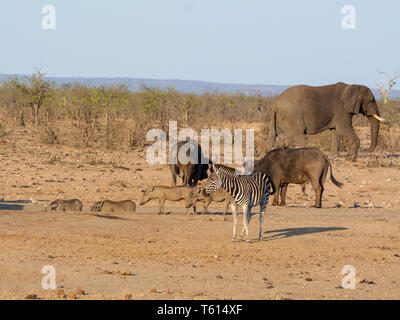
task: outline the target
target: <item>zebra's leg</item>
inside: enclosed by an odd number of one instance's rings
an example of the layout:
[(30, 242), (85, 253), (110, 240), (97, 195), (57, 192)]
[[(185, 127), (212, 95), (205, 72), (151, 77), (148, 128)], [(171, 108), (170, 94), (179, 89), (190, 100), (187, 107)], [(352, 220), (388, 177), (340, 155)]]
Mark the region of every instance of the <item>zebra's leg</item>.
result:
[(243, 207), (243, 227), (241, 235), (241, 239), (243, 239), (244, 233), (246, 233), (246, 241), (249, 242), (250, 242), (249, 238), (248, 225), (250, 221), (251, 215), (251, 209), (249, 206), (245, 205)]
[(260, 204), (260, 208), (259, 225), (259, 241), (262, 241), (263, 225), (263, 218), (265, 213), (267, 202), (268, 204), (268, 197), (266, 197), (266, 199)]
[(242, 231), (240, 236), (240, 240), (242, 240), (245, 230), (245, 226), (247, 221), (246, 216), (247, 211), (247, 207), (245, 204), (243, 207), (243, 222)]
[(251, 210), (253, 208), (249, 207), (247, 213), (247, 218), (246, 233), (246, 241), (249, 242), (250, 242), (249, 235), (248, 226), (250, 222), (251, 216), (252, 215)]
[(231, 203), (231, 207), (233, 218), (233, 233), (232, 240), (230, 241), (234, 242), (236, 238), (237, 219), (237, 206), (233, 203)]
[(264, 212), (262, 211), (260, 211), (259, 222), (259, 241), (263, 240), (262, 239), (263, 225), (263, 218)]

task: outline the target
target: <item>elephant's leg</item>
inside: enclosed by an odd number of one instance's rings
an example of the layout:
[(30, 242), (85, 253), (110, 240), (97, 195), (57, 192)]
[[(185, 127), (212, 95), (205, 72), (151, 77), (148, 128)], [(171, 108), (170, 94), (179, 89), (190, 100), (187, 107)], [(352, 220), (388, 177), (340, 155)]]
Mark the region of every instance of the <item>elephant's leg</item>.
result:
[(352, 161), (356, 161), (357, 160), (358, 152), (360, 145), (360, 141), (357, 135), (356, 134), (354, 129), (351, 130), (351, 134), (350, 136), (353, 142), (352, 158)]
[(281, 197), (281, 201), (279, 205), (280, 206), (285, 206), (286, 204), (286, 195), (288, 184), (287, 185), (286, 183), (282, 185), (280, 192)]
[(352, 161), (356, 161), (360, 144), (360, 141), (353, 127), (350, 125), (349, 127), (337, 129), (337, 134), (341, 135), (342, 136), (346, 136), (352, 140), (353, 144), (351, 151), (349, 151), (348, 156)]
[(341, 136), (337, 133), (337, 130), (332, 130), (332, 139), (331, 148), (331, 152), (333, 156), (338, 156), (339, 154), (339, 149)]

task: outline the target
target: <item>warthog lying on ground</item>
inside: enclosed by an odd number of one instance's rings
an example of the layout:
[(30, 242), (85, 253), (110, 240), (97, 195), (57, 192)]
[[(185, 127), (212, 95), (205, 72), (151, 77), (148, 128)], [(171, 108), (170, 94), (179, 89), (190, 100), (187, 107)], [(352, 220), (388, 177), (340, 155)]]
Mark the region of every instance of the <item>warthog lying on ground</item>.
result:
[[(188, 202), (190, 195), (193, 190), (192, 188), (181, 186), (176, 187), (166, 186), (153, 186), (145, 190), (141, 190), (142, 194), (140, 201), (140, 205), (144, 205), (151, 200), (159, 200), (159, 214), (164, 214), (165, 203), (168, 199), (168, 201), (177, 201), (184, 200), (186, 204), (186, 209), (185, 214), (187, 214), (189, 209)], [(193, 211), (196, 212), (195, 206)]]
[(342, 187), (342, 183), (339, 182), (333, 177), (331, 164), (328, 157), (322, 151), (317, 148), (299, 148), (295, 149), (285, 148), (280, 148), (268, 152), (262, 159), (254, 161), (254, 171), (264, 173), (270, 177), (277, 191), (275, 194), (272, 205), (278, 205), (279, 197), (280, 192), (281, 199), (280, 206), (284, 206), (285, 202), (287, 187), (289, 183), (299, 184), (303, 185), (303, 190), (306, 183), (311, 182), (316, 194), (316, 198), (314, 207), (320, 208), (324, 189), (324, 184), (329, 167), (330, 169), (330, 179), (337, 187)]
[(225, 215), (228, 210), (229, 206), (234, 203), (231, 196), (224, 190), (223, 189), (219, 189), (215, 192), (211, 194), (206, 193), (204, 188), (198, 188), (194, 189), (189, 198), (189, 202), (187, 205), (187, 207), (193, 206), (196, 207), (197, 202), (203, 202), (204, 204), (203, 210), (203, 214), (208, 214), (208, 207), (211, 203), (212, 202), (226, 202), (226, 206), (223, 215)]
[(57, 200), (51, 202), (49, 205), (50, 210), (55, 211), (82, 211), (83, 206), (81, 201), (77, 199), (63, 200), (65, 199), (55, 199)]
[(135, 212), (136, 210), (136, 205), (133, 201), (129, 200), (117, 201), (117, 202), (109, 200), (104, 200), (94, 203), (91, 207), (90, 211), (99, 211), (120, 212)]

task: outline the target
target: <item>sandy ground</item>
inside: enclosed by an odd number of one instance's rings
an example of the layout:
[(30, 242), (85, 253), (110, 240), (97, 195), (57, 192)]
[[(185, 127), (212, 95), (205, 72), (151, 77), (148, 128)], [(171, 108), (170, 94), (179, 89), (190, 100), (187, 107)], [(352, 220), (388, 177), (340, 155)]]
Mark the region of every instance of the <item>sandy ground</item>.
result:
[[(0, 299), (22, 299), (31, 293), (46, 299), (58, 299), (57, 290), (42, 289), (42, 266), (53, 265), (56, 271), (56, 286), (63, 289), (67, 296), (82, 288), (86, 293), (76, 295), (80, 299), (216, 299), (400, 299), (400, 161), (394, 153), (383, 162), (387, 167), (375, 166), (374, 154), (361, 153), (359, 162), (353, 163), (345, 160), (344, 156), (332, 160), (334, 177), (345, 184), (341, 190), (326, 179), (322, 209), (308, 209), (314, 202), (314, 192), (309, 184), (306, 195), (302, 195), (300, 186), (289, 185), (286, 208), (268, 208), (264, 223), (264, 241), (251, 243), (239, 242), (231, 243), (232, 216), (221, 216), (222, 206), (209, 206), (214, 215), (184, 215), (183, 203), (168, 203), (169, 215), (159, 216), (154, 201), (138, 209), (136, 214), (103, 213), (96, 215), (89, 211), (89, 206), (95, 201), (107, 198), (113, 200), (132, 199), (138, 203), (141, 189), (149, 185), (170, 184), (171, 178), (167, 168), (160, 166), (151, 166), (144, 162), (145, 153), (134, 150), (117, 152), (76, 149), (65, 146), (46, 146), (38, 144), (30, 129), (15, 129), (0, 147), (0, 198), (5, 197), (0, 207)], [(84, 212), (53, 213), (44, 210), (47, 202), (59, 197), (81, 199), (84, 203)], [(356, 273), (356, 289), (342, 289), (342, 270), (344, 265), (354, 266)], [(254, 208), (249, 233), (254, 240), (258, 233), (258, 208)], [(362, 137), (362, 147), (367, 146), (366, 137)], [(32, 204), (31, 197), (39, 202)]]

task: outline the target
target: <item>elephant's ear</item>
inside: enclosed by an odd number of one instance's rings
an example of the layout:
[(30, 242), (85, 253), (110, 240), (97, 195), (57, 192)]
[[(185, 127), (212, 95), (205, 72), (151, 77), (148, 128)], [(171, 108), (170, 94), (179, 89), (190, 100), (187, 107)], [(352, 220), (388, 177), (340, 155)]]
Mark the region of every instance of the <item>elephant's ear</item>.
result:
[(345, 109), (348, 113), (355, 114), (356, 114), (360, 113), (360, 109), (362, 101), (362, 92), (361, 87), (358, 85), (348, 85), (343, 92), (342, 97), (343, 105)]

